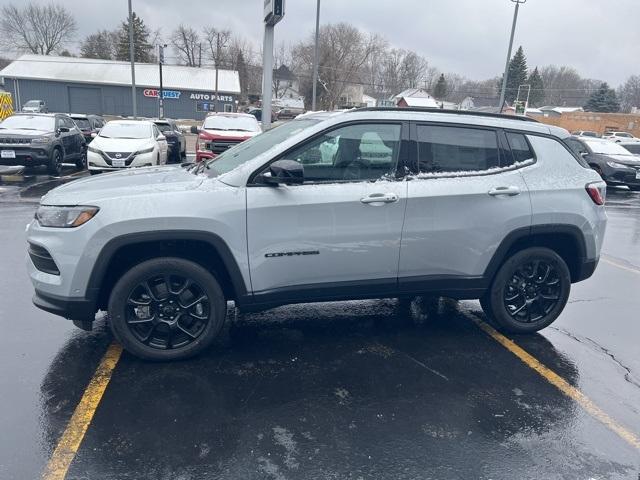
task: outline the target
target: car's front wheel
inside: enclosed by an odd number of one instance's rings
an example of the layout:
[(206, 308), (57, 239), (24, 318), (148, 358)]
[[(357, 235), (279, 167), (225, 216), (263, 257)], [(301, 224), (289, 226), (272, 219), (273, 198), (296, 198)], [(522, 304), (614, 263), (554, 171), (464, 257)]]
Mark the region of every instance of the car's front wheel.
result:
[(86, 148), (83, 148), (83, 152), (81, 154), (80, 158), (76, 160), (76, 168), (79, 170), (85, 170), (87, 167), (87, 152)]
[(116, 284), (111, 293), (108, 308), (111, 329), (114, 335), (129, 352), (144, 359), (160, 361), (182, 359), (198, 354), (209, 346), (222, 328), (226, 314), (226, 302), (220, 285), (212, 274), (196, 263), (179, 258), (165, 257), (142, 262), (126, 272)]
[(568, 300), (571, 284), (570, 272), (564, 260), (553, 250), (541, 247), (533, 247), (519, 251), (505, 261), (498, 271), (489, 289), (481, 302), (483, 309), (493, 323), (502, 330), (514, 333), (531, 333), (547, 327), (560, 315)]
[(63, 155), (60, 149), (56, 147), (52, 152), (51, 157), (47, 166), (47, 170), (48, 174), (54, 176), (58, 176), (61, 174), (62, 170)]

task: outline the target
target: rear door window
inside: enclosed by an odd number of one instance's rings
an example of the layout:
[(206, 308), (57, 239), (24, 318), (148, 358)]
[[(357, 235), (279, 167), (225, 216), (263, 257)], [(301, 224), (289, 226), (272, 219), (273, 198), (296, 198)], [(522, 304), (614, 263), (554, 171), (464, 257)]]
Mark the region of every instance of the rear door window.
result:
[(473, 172), (481, 172), (500, 166), (500, 157), (496, 130), (452, 126), (424, 125), (418, 124), (416, 128), (418, 148), (418, 173)]

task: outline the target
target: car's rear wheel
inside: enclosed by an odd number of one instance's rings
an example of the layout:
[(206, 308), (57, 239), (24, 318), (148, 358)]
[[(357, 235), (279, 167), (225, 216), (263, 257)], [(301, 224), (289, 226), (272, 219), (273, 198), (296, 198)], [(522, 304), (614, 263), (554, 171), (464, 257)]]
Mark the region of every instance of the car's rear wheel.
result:
[(126, 350), (141, 358), (158, 361), (182, 359), (198, 354), (209, 346), (222, 328), (226, 314), (226, 303), (221, 287), (213, 275), (196, 263), (178, 258), (166, 257), (149, 260), (135, 266), (123, 275), (111, 292), (108, 309), (111, 328), (115, 337), (120, 341)]
[(548, 326), (558, 317), (564, 308), (569, 296), (571, 284), (570, 272), (564, 260), (553, 250), (541, 247), (532, 247), (515, 253), (501, 266), (481, 303), (483, 309), (493, 323), (502, 330), (514, 333), (532, 333)]
[(54, 148), (53, 153), (52, 151), (51, 157), (47, 166), (47, 170), (48, 174), (53, 176), (57, 176), (61, 175), (63, 158), (61, 150), (58, 148)]

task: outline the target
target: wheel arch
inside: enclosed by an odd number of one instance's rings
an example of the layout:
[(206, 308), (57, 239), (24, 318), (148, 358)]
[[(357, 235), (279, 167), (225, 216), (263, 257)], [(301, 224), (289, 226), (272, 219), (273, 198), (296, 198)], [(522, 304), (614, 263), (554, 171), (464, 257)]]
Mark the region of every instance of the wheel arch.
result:
[(109, 295), (118, 278), (134, 265), (149, 259), (167, 256), (178, 257), (193, 261), (207, 268), (216, 278), (221, 285), (226, 298), (235, 299), (247, 296), (247, 291), (243, 276), (232, 252), (222, 238), (211, 232), (171, 230), (167, 231), (142, 232), (123, 235), (110, 240), (101, 250), (94, 264), (87, 287), (87, 297), (95, 302), (97, 308), (106, 309)]
[(569, 269), (572, 282), (577, 282), (589, 276), (584, 271), (583, 265), (587, 257), (587, 248), (585, 238), (578, 226), (562, 224), (545, 224), (517, 229), (506, 236), (497, 249), (485, 271), (484, 276), (491, 282), (503, 262), (517, 252), (530, 247), (545, 247), (554, 251), (563, 258)]

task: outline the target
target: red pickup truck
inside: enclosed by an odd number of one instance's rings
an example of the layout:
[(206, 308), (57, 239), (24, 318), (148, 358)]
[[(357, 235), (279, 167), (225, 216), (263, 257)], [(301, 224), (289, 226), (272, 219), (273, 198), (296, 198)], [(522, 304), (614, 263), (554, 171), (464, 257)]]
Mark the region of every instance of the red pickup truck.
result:
[(212, 113), (207, 116), (200, 128), (192, 127), (190, 132), (199, 134), (196, 144), (196, 162), (213, 158), (233, 146), (258, 134), (261, 133), (261, 128), (256, 118), (252, 115), (241, 113)]

